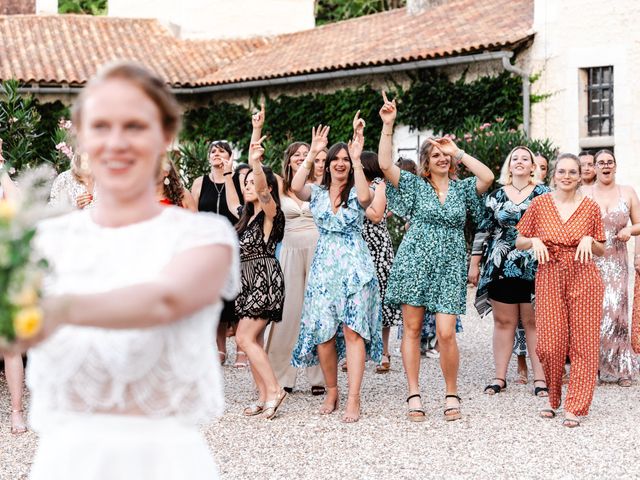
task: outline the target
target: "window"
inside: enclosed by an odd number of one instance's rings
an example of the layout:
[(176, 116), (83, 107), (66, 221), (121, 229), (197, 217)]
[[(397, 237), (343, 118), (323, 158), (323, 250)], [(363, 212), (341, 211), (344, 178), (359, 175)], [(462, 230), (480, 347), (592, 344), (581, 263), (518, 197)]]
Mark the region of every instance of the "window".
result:
[(587, 112), (587, 120), (588, 136), (612, 136), (614, 131), (613, 80), (613, 66), (597, 67), (587, 69), (587, 95), (588, 99)]

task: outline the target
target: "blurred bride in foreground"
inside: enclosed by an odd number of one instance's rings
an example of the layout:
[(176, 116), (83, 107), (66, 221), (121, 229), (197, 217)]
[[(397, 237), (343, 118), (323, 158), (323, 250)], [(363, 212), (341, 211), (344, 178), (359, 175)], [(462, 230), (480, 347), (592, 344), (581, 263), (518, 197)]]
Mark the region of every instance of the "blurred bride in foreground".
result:
[(45, 281), (43, 340), (30, 350), (26, 381), (32, 393), (31, 425), (41, 438), (30, 477), (35, 480), (112, 479), (216, 479), (217, 469), (197, 423), (222, 412), (223, 398), (220, 369), (213, 340), (223, 298), (234, 298), (239, 284), (236, 234), (226, 219), (210, 214), (195, 214), (178, 207), (162, 207), (156, 199), (156, 182), (168, 147), (180, 127), (177, 102), (162, 80), (134, 64), (116, 64), (97, 73), (80, 95), (72, 112), (80, 153), (88, 155), (91, 172), (99, 188), (100, 200), (93, 209), (78, 211), (40, 224), (37, 244), (51, 264), (51, 273)]

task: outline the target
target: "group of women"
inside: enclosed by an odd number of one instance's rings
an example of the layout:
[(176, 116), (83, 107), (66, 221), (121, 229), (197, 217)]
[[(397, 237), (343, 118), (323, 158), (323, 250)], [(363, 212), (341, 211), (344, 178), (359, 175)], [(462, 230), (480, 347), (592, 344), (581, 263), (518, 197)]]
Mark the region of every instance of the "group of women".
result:
[[(434, 317), (445, 384), (443, 418), (449, 422), (463, 417), (457, 382), (459, 355), (456, 339), (458, 316), (465, 313), (467, 279), (478, 283), (477, 305), (481, 314), (493, 309), (495, 377), (484, 392), (495, 395), (507, 388), (506, 373), (518, 322), (523, 326), (533, 370), (536, 395), (548, 395), (550, 405), (539, 414), (551, 419), (559, 408), (566, 360), (570, 360), (569, 388), (564, 407), (564, 425), (575, 428), (589, 409), (597, 377), (629, 385), (638, 371), (628, 327), (626, 241), (640, 233), (640, 211), (636, 192), (615, 182), (616, 161), (612, 152), (604, 150), (592, 157), (596, 179), (590, 186), (583, 160), (571, 154), (560, 154), (551, 173), (553, 191), (542, 185), (533, 151), (517, 146), (504, 161), (499, 189), (486, 195), (495, 177), (488, 167), (456, 146), (450, 138), (428, 139), (420, 148), (416, 175), (393, 163), (392, 140), (397, 106), (383, 94), (378, 154), (363, 151), (365, 122), (356, 115), (352, 139), (329, 146), (329, 126), (313, 128), (311, 143), (296, 142), (287, 149), (280, 178), (263, 164), (265, 108), (254, 115), (248, 165), (233, 170), (231, 145), (213, 141), (208, 154), (212, 172), (196, 180), (190, 196), (165, 153), (180, 126), (177, 102), (161, 79), (134, 64), (117, 64), (103, 69), (82, 92), (73, 110), (80, 162), (56, 184), (52, 201), (63, 198), (81, 210), (41, 223), (36, 243), (52, 264), (42, 305), (46, 321), (38, 344), (31, 345), (27, 382), (32, 394), (32, 424), (41, 436), (31, 478), (111, 478), (135, 474), (141, 478), (210, 478), (214, 466), (195, 422), (222, 410), (220, 363), (226, 361), (225, 336), (233, 326), (240, 352), (248, 357), (258, 396), (243, 415), (272, 419), (295, 384), (297, 368), (306, 367), (313, 393), (326, 395), (319, 412), (327, 415), (339, 409), (338, 363), (345, 356), (348, 385), (343, 421), (350, 424), (360, 418), (360, 391), (367, 357), (377, 363), (380, 373), (389, 369), (388, 330), (402, 318), (403, 326), (401, 353), (408, 386), (407, 419), (418, 422), (426, 420), (419, 386), (420, 346), (425, 317)], [(409, 227), (394, 259), (384, 222), (388, 210), (403, 218)], [(468, 216), (475, 218), (483, 235), (468, 268), (464, 228)], [(220, 317), (217, 359), (211, 333)], [(9, 197), (12, 183), (2, 174), (3, 193)], [(460, 181), (456, 174), (460, 164), (472, 175)], [(218, 215), (188, 213), (196, 208)]]

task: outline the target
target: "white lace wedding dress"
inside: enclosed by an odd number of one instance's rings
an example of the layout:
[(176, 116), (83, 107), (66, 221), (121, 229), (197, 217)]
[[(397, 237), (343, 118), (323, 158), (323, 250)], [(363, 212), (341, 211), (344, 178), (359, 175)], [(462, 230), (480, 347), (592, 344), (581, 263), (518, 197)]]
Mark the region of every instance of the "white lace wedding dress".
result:
[[(197, 424), (223, 412), (223, 386), (214, 340), (222, 303), (218, 303), (170, 325), (144, 329), (109, 330), (103, 328), (64, 326), (28, 353), (27, 384), (31, 391), (30, 423), (40, 436), (38, 449), (31, 473), (32, 480), (115, 479), (160, 480), (217, 478), (217, 469)], [(239, 267), (236, 234), (227, 220), (212, 214), (195, 214), (176, 207), (168, 207), (152, 219), (121, 228), (105, 228), (93, 223), (89, 211), (80, 211), (42, 222), (36, 243), (51, 263), (51, 273), (45, 281), (46, 295), (96, 293), (152, 280), (176, 254), (195, 247), (212, 244), (232, 245), (234, 252), (233, 267), (222, 296), (233, 299), (239, 288)]]

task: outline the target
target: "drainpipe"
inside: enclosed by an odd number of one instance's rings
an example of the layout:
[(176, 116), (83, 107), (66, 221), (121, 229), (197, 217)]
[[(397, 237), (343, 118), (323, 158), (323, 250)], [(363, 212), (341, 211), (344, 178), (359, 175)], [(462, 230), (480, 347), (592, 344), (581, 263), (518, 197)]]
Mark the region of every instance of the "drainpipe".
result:
[(509, 57), (504, 56), (502, 59), (503, 67), (508, 71), (519, 75), (522, 79), (523, 112), (523, 127), (526, 138), (529, 138), (530, 130), (530, 85), (529, 74), (511, 64)]

